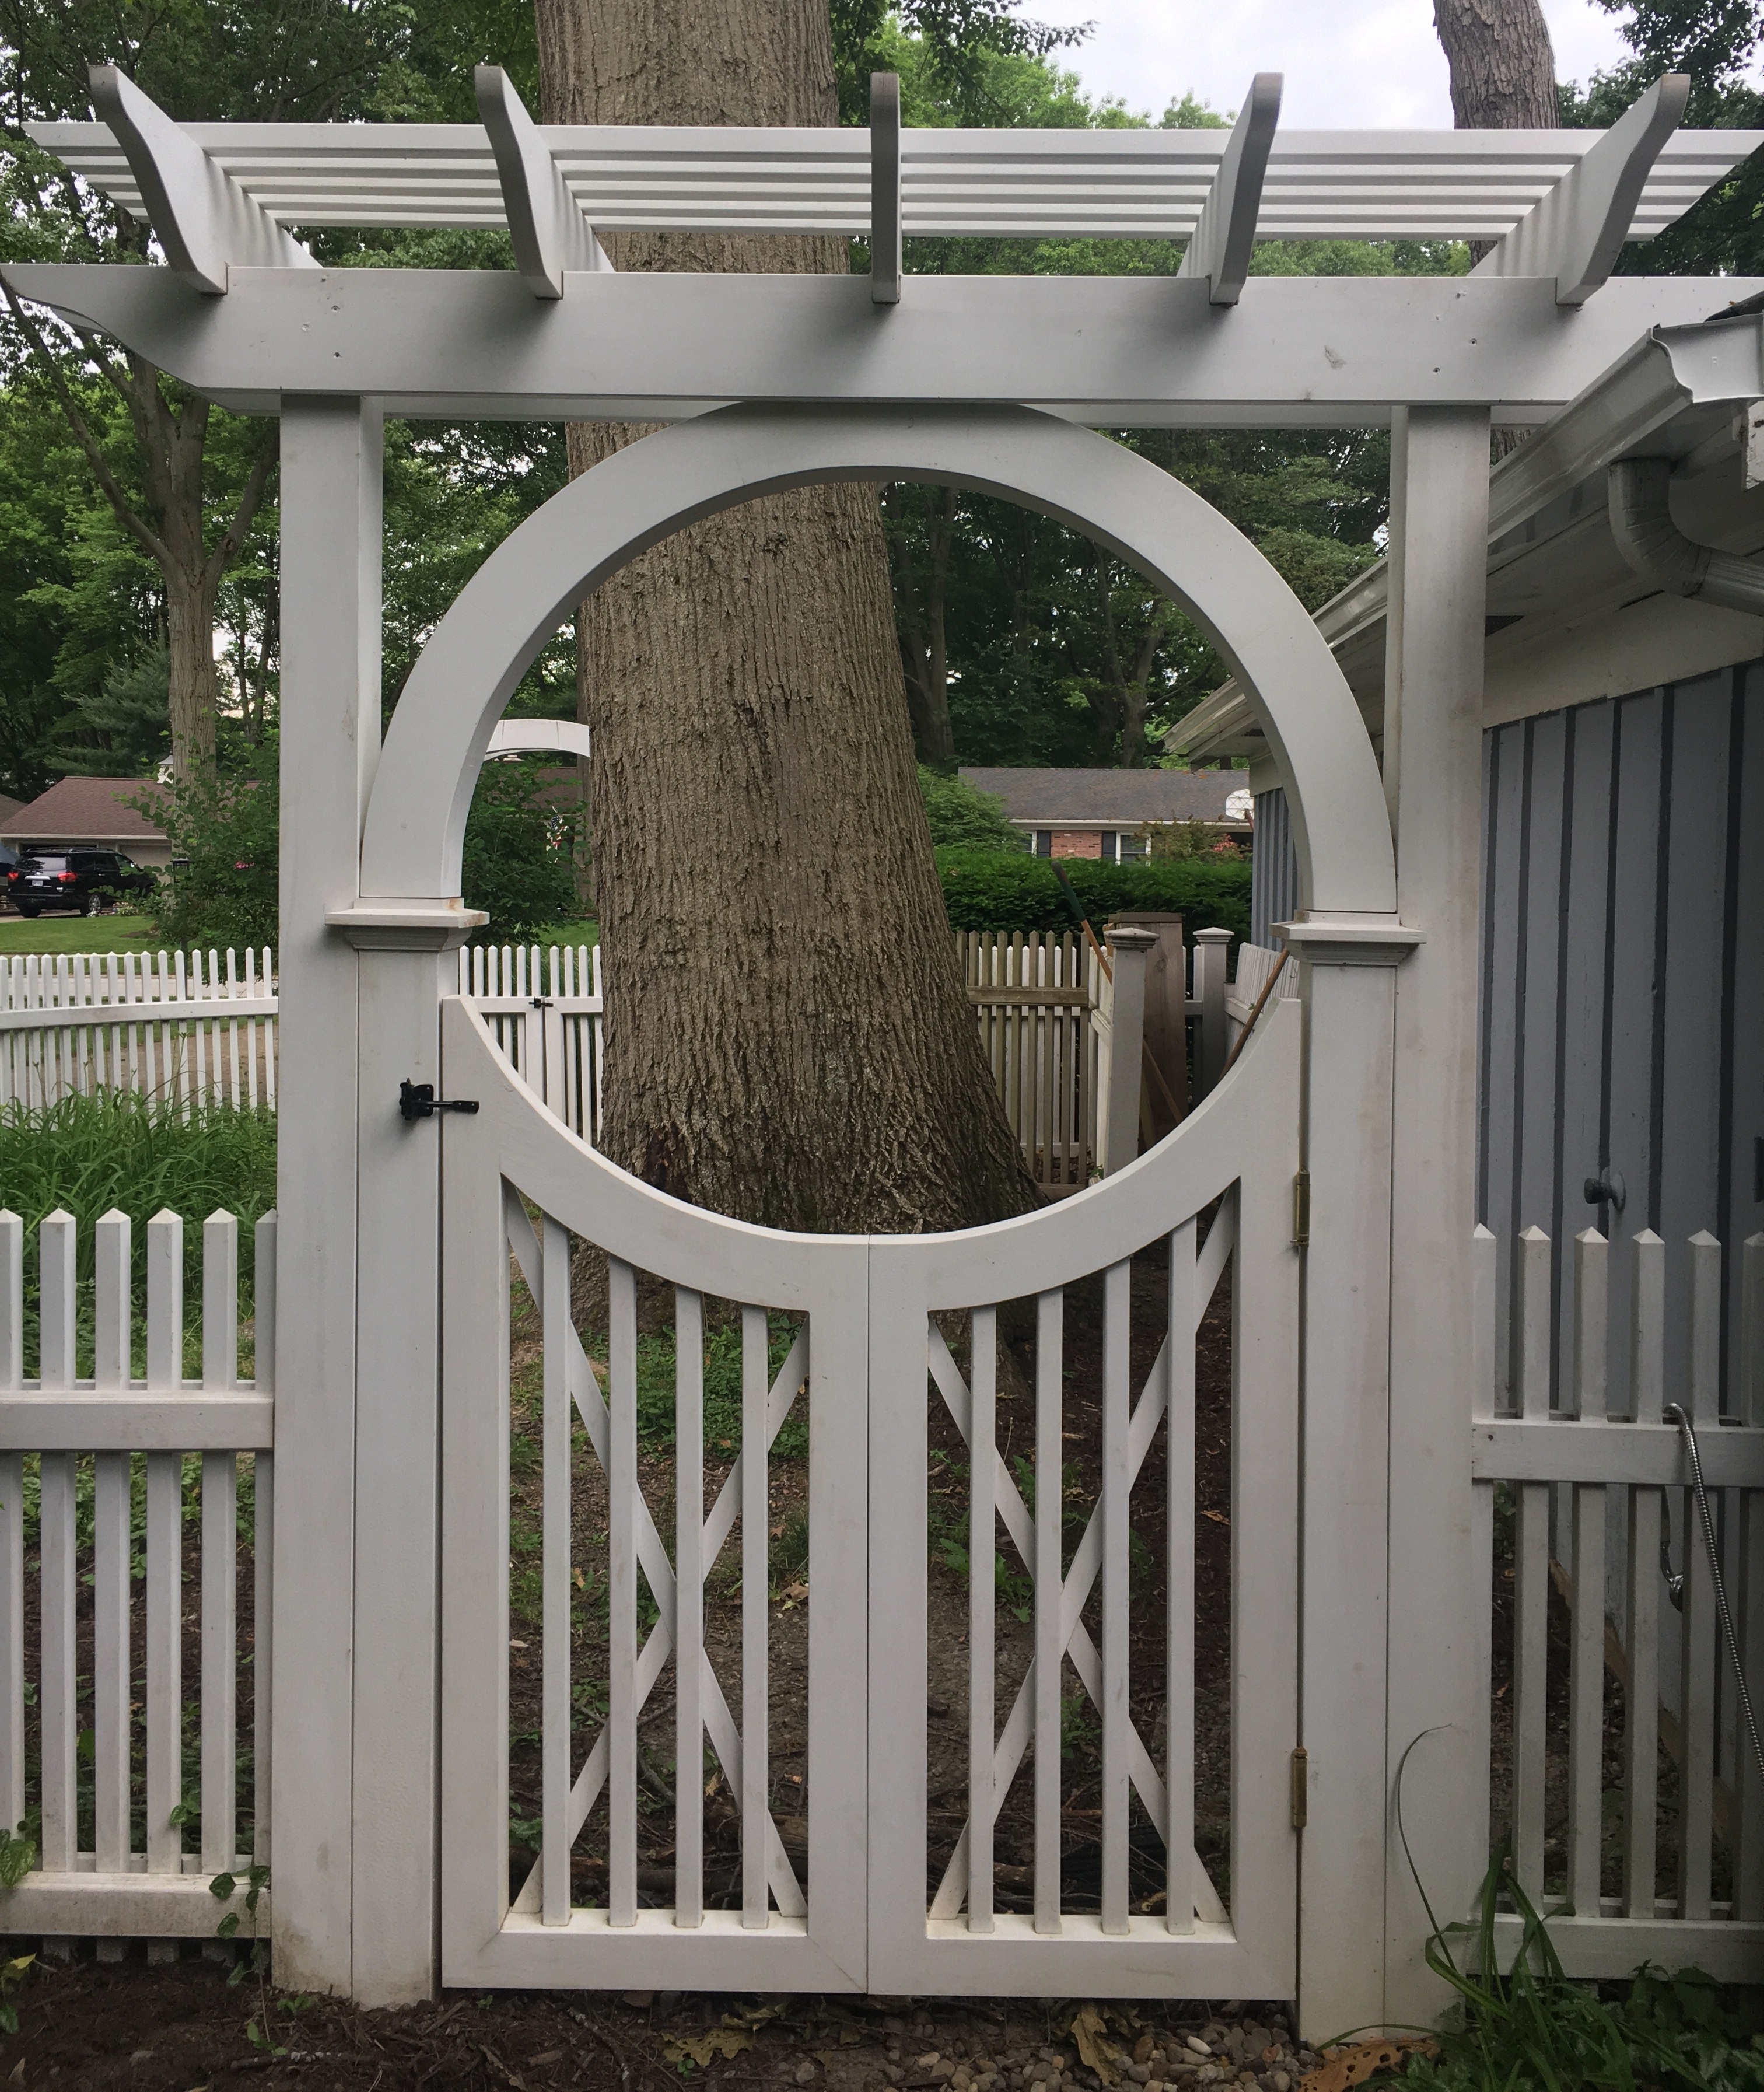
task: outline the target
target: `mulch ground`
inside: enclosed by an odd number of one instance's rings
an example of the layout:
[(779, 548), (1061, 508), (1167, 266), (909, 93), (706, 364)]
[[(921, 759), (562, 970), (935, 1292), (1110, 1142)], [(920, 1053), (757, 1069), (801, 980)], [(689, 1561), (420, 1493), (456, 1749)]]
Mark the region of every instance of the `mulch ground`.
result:
[[(138, 1959), (101, 1964), (86, 1951), (70, 1961), (37, 1961), (16, 1994), (19, 2030), (0, 2039), (0, 2085), (156, 2092), (218, 2092), (231, 2085), (372, 2092), (482, 2088), (482, 2092), (539, 2092), (582, 2085), (599, 2092), (686, 2092), (686, 2087), (779, 2086), (827, 2092), (1100, 2092), (1105, 2083), (1079, 2057), (1070, 2006), (1048, 2001), (707, 1997), (674, 1994), (568, 1992), (447, 1993), (432, 2003), (369, 2012), (326, 1998), (296, 2001), (260, 1991), (253, 1977), (230, 1986), (225, 1965), (198, 1957), (153, 1967)], [(1282, 2008), (1231, 2002), (1218, 2010), (1198, 2002), (1105, 2008), (1117, 2092), (1236, 2086), (1250, 2092), (1288, 2092), (1317, 2058), (1293, 2044)], [(699, 2065), (685, 2050), (709, 2034), (736, 2051)], [(247, 2026), (261, 2025), (266, 1997), (277, 2055), (253, 2044)]]

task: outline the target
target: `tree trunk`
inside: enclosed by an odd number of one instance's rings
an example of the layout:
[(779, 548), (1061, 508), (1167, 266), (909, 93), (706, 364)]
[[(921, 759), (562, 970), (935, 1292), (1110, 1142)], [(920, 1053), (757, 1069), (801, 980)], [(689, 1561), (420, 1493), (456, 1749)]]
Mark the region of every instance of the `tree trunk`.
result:
[[(1553, 50), (1540, 0), (1433, 0), (1436, 29), (1447, 58), (1455, 128), (1553, 128), (1561, 127)], [(1491, 431), (1491, 460), (1496, 463), (1525, 440), (1525, 431), (1504, 426)], [(1472, 267), (1490, 253), (1497, 242), (1469, 242)]]
[(1540, 0), (1433, 0), (1436, 28), (1448, 62), (1455, 128), (1554, 128), (1560, 127), (1553, 50)]
[[(579, 694), (594, 736), (593, 845), (606, 975), (606, 1152), (674, 1195), (761, 1224), (817, 1230), (913, 1231), (970, 1225), (1027, 1209), (1036, 1199), (994, 1092), (953, 955), (916, 779), (878, 500), (873, 489), (847, 484), (774, 495), (688, 528), (636, 560), (582, 605), (577, 620)], [(824, 124), (836, 116), (827, 1), (538, 0), (543, 115), (548, 123)], [(616, 266), (785, 273), (845, 270), (845, 243), (832, 239), (626, 235), (607, 240)], [(579, 473), (643, 431), (581, 424), (569, 430), (570, 469)]]
[(180, 563), (163, 567), (169, 670), (169, 713), (174, 775), (178, 784), (186, 783), (197, 772), (212, 769), (215, 756), (218, 686), (213, 652), (214, 598), (201, 570), (193, 573)]

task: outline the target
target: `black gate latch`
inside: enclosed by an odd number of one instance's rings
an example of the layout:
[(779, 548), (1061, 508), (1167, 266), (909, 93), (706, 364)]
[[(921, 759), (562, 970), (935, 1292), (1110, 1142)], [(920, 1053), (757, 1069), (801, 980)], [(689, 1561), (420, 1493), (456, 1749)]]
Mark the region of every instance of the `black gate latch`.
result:
[(443, 1100), (435, 1097), (434, 1085), (430, 1083), (416, 1083), (405, 1078), (400, 1083), (399, 1108), (402, 1117), (408, 1122), (431, 1117), (438, 1113), (451, 1111), (474, 1115), (481, 1108), (476, 1100)]

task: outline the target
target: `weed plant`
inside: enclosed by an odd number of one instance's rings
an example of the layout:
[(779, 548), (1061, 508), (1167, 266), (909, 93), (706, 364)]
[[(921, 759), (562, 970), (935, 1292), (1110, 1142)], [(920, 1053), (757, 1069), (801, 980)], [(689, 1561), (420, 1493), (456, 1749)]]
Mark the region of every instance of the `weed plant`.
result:
[(0, 1206), (18, 1212), (25, 1222), (25, 1342), (27, 1358), (35, 1357), (39, 1289), (38, 1234), (41, 1219), (60, 1207), (78, 1221), (80, 1372), (91, 1372), (95, 1222), (113, 1208), (129, 1216), (132, 1225), (136, 1369), (141, 1371), (145, 1343), (146, 1223), (163, 1208), (184, 1219), (187, 1344), (199, 1348), (202, 1221), (218, 1208), (240, 1218), (240, 1316), (249, 1320), (252, 1305), (255, 1223), (275, 1202), (276, 1122), (274, 1111), (180, 1105), (124, 1091), (106, 1091), (91, 1096), (71, 1096), (46, 1109), (28, 1109), (15, 1100), (0, 1109)]
[[(1504, 1848), (1495, 1856), (1483, 1882), (1476, 1921), (1440, 1927), (1436, 1921), (1426, 1951), (1429, 1964), (1456, 1995), (1434, 2055), (1411, 2053), (1399, 2070), (1377, 2073), (1368, 2086), (1403, 2086), (1406, 2092), (1764, 2092), (1764, 2036), (1745, 2040), (1713, 1978), (1695, 1969), (1670, 1973), (1644, 1964), (1624, 1986), (1599, 1986), (1567, 1978), (1545, 1921), (1511, 1869)], [(1504, 1975), (1497, 1960), (1495, 1922), (1503, 1896), (1520, 1919), (1520, 1944)], [(1475, 1943), (1474, 1969), (1460, 1968), (1451, 1936)]]

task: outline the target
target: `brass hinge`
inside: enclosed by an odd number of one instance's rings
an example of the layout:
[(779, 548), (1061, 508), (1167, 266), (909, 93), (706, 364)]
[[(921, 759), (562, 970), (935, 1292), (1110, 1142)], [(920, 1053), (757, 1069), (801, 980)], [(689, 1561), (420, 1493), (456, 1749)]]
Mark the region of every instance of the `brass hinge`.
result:
[(1301, 1169), (1295, 1175), (1293, 1191), (1293, 1245), (1301, 1248), (1308, 1247), (1310, 1225), (1310, 1178), (1308, 1169)]
[(1308, 1751), (1300, 1744), (1293, 1750), (1291, 1759), (1291, 1814), (1292, 1827), (1297, 1830), (1305, 1829), (1308, 1821)]

